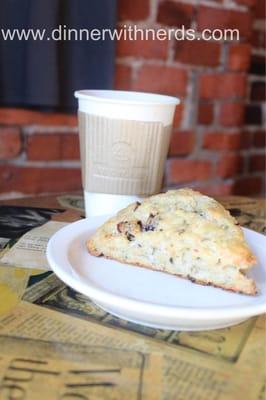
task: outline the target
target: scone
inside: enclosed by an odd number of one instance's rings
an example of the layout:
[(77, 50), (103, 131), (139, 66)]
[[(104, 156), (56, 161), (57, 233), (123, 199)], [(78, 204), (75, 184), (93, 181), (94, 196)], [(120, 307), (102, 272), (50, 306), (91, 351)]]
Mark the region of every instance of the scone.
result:
[(137, 202), (130, 205), (100, 227), (87, 243), (89, 253), (95, 256), (102, 256), (123, 262), (151, 269), (168, 273), (189, 279), (193, 282), (209, 285), (241, 293), (252, 295), (256, 294), (256, 286), (254, 281), (245, 275), (246, 271), (256, 263), (256, 259), (245, 241), (242, 230), (237, 222), (222, 205), (213, 199), (190, 189), (174, 190), (147, 198), (141, 203)]

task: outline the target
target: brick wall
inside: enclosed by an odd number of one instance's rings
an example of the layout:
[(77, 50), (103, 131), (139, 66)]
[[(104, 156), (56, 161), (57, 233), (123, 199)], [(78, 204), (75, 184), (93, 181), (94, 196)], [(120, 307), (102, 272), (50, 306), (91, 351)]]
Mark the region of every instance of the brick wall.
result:
[(252, 45), (251, 59), (248, 78), (247, 101), (245, 112), (245, 118), (243, 132), (245, 140), (243, 144), (242, 154), (244, 166), (244, 176), (238, 184), (238, 191), (246, 193), (250, 185), (258, 191), (261, 190), (261, 182), (265, 177), (265, 134), (266, 112), (265, 99), (266, 101), (265, 90), (265, 74), (266, 70), (265, 61), (266, 54), (265, 47), (265, 0), (258, 0), (255, 7), (253, 25), (253, 31), (251, 39)]
[(0, 109), (0, 194), (6, 197), (10, 195), (18, 196), (18, 193), (31, 194), (75, 190), (80, 189), (81, 184), (77, 119), (75, 115), (69, 115), (54, 113), (44, 113), (20, 109)]
[[(176, 110), (173, 135), (165, 171), (164, 187), (192, 186), (210, 194), (240, 194), (257, 195), (263, 192), (264, 158), (264, 133), (262, 128), (265, 111), (263, 104), (265, 89), (263, 82), (264, 23), (264, 0), (183, 0), (119, 0), (119, 24), (129, 23), (144, 27), (193, 27), (199, 32), (205, 28), (236, 28), (240, 30), (241, 42), (177, 41), (121, 41), (117, 43), (115, 89), (148, 91), (179, 96), (183, 102)], [(77, 127), (77, 121), (74, 115), (40, 113), (28, 110), (0, 109), (0, 193), (20, 192), (25, 194), (75, 190), (81, 188)]]

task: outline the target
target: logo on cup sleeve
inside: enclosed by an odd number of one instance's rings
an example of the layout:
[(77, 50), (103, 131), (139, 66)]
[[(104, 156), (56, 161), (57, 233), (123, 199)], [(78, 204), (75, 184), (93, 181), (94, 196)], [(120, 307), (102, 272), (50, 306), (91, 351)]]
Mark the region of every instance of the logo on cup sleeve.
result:
[(131, 143), (120, 141), (112, 143), (111, 150), (112, 159), (117, 162), (120, 163), (127, 164), (131, 162), (134, 154), (135, 150)]

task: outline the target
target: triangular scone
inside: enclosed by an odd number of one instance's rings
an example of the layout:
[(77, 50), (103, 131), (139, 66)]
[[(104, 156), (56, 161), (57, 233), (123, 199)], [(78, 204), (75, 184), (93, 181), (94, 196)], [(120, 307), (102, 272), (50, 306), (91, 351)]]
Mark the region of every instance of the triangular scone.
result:
[(114, 259), (123, 263), (127, 263), (165, 272), (189, 279), (195, 283), (207, 284), (233, 291), (252, 295), (256, 294), (256, 286), (254, 281), (245, 276), (246, 270), (256, 263), (256, 259), (245, 241), (242, 230), (235, 219), (215, 200), (190, 189), (174, 190), (145, 199), (142, 203), (135, 203), (122, 210), (114, 217), (109, 220), (88, 240), (87, 245), (90, 254)]

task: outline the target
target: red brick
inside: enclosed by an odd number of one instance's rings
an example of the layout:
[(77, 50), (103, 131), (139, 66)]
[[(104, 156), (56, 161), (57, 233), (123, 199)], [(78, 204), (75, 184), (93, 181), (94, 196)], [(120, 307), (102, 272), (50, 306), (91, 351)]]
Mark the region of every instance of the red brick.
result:
[(192, 152), (194, 147), (195, 141), (195, 136), (194, 132), (190, 131), (182, 131), (178, 130), (180, 131), (174, 131), (172, 134), (169, 151), (169, 155), (171, 156), (182, 155), (186, 155)]
[(250, 100), (254, 102), (264, 102), (266, 99), (266, 89), (265, 82), (261, 81), (255, 81), (251, 83)]
[(198, 108), (198, 123), (200, 124), (207, 125), (212, 124), (213, 120), (213, 104), (207, 103), (199, 103)]
[(0, 108), (0, 124), (13, 125), (37, 125), (66, 126), (77, 126), (77, 115), (73, 114), (54, 113), (33, 111), (24, 109), (8, 108)]
[(249, 169), (251, 172), (260, 171), (265, 171), (265, 166), (266, 168), (265, 161), (265, 154), (259, 154), (255, 155), (250, 156)]
[(169, 40), (143, 40), (139, 39), (135, 40), (124, 40), (122, 39), (117, 42), (116, 50), (117, 48), (117, 56), (120, 57), (132, 56), (133, 57), (141, 57), (151, 59), (166, 59), (168, 54), (168, 50)]
[(225, 196), (223, 195), (228, 195), (232, 194), (233, 186), (234, 185), (230, 182), (231, 183), (210, 183), (205, 186), (199, 186), (195, 187), (195, 190), (197, 190), (203, 194), (214, 196), (218, 195), (219, 196), (220, 195)]
[(152, 92), (162, 93), (174, 95), (180, 95), (182, 96), (186, 94), (187, 80), (187, 71), (173, 67), (159, 66), (153, 66), (145, 65), (141, 67), (137, 78), (133, 84), (133, 90), (147, 91)]
[(252, 36), (252, 44), (254, 48), (260, 49), (264, 49), (266, 45), (266, 34), (265, 30), (255, 29), (253, 29)]
[(255, 15), (257, 19), (265, 19), (266, 17), (266, 13), (265, 0), (257, 0), (256, 3), (255, 11)]
[(218, 132), (220, 133), (209, 133), (205, 134), (204, 138), (203, 147), (208, 149), (215, 150), (235, 150), (240, 148), (241, 146), (241, 135), (239, 132), (233, 133), (222, 133)]
[(0, 192), (3, 193), (13, 191), (36, 194), (37, 193), (58, 192), (76, 190), (81, 189), (81, 178), (80, 169), (68, 168), (55, 168), (23, 167), (7, 165), (5, 166), (0, 166)]
[(119, 21), (128, 20), (134, 20), (132, 21), (145, 19), (149, 16), (150, 8), (150, 1), (148, 0), (136, 0), (132, 1), (124, 0), (119, 0), (118, 5), (118, 17)]
[(198, 30), (203, 31), (201, 30), (208, 29), (212, 30), (219, 29), (238, 29), (240, 33), (240, 36), (244, 36), (248, 37), (251, 33), (251, 29), (252, 17), (250, 11), (243, 12), (230, 9), (221, 9), (205, 6), (201, 6), (199, 7), (197, 23), (198, 21)]
[(249, 69), (251, 58), (251, 45), (247, 43), (241, 43), (237, 44), (232, 44), (229, 49), (228, 63), (228, 67), (230, 70), (237, 71), (245, 71)]
[(219, 121), (221, 125), (231, 127), (237, 126), (241, 126), (243, 122), (244, 118), (244, 114), (245, 108), (243, 103), (235, 102), (231, 102), (229, 103), (225, 103), (220, 105), (220, 110)]
[(254, 103), (256, 104), (247, 104), (245, 108), (244, 121), (246, 126), (258, 125), (262, 126), (263, 124), (263, 106), (262, 104), (258, 104)]
[(195, 8), (190, 4), (179, 3), (172, 1), (167, 0), (160, 3), (159, 6), (157, 20), (159, 23), (170, 26), (181, 27), (183, 24), (185, 28), (189, 28), (191, 24)]
[(249, 149), (252, 145), (252, 132), (246, 131), (242, 131), (241, 134), (241, 149)]
[(181, 102), (180, 104), (176, 106), (173, 122), (173, 128), (175, 128), (179, 127), (180, 124), (182, 119), (183, 109), (183, 105)]
[(245, 5), (249, 7), (253, 7), (256, 4), (257, 0), (235, 0), (235, 2), (241, 5)]
[(130, 66), (128, 66), (117, 64), (115, 68), (115, 77), (114, 86), (116, 90), (130, 90), (131, 86), (131, 81), (132, 71)]
[(27, 141), (27, 158), (30, 160), (77, 160), (80, 158), (79, 149), (79, 139), (77, 134), (45, 134), (36, 134), (28, 136)]
[(19, 129), (15, 127), (1, 127), (0, 130), (0, 159), (9, 159), (14, 158), (19, 155), (20, 152), (22, 147), (21, 137)]
[(207, 66), (218, 66), (220, 61), (221, 44), (217, 42), (210, 42), (201, 40), (197, 41), (198, 40), (190, 41), (185, 40), (181, 41), (175, 41), (175, 55), (174, 57), (176, 61), (187, 64)]
[(182, 183), (195, 181), (200, 180), (198, 181), (206, 180), (210, 177), (211, 171), (211, 163), (208, 161), (193, 160), (183, 159), (173, 159), (169, 161), (169, 183)]
[(216, 173), (218, 177), (226, 178), (231, 177), (237, 174), (242, 171), (243, 165), (243, 161), (240, 155), (235, 153), (231, 153), (233, 154), (224, 154), (220, 159), (217, 165)]
[(266, 138), (265, 131), (261, 130), (263, 131), (255, 131), (253, 135), (253, 145), (257, 148), (264, 148), (266, 144)]
[(246, 86), (247, 82), (246, 75), (242, 74), (228, 73), (219, 73), (215, 74), (201, 74), (199, 83), (200, 87), (200, 97), (204, 99), (226, 99), (232, 97), (244, 97), (246, 93)]
[(244, 177), (237, 180), (234, 185), (234, 189), (233, 193), (237, 195), (253, 195), (258, 194), (262, 191), (263, 185), (263, 181), (261, 177), (257, 177), (256, 176), (252, 177)]
[(252, 54), (251, 61), (250, 70), (249, 68), (249, 73), (253, 75), (257, 75), (264, 76), (265, 74), (265, 62), (266, 64), (265, 56), (261, 54), (260, 55)]

